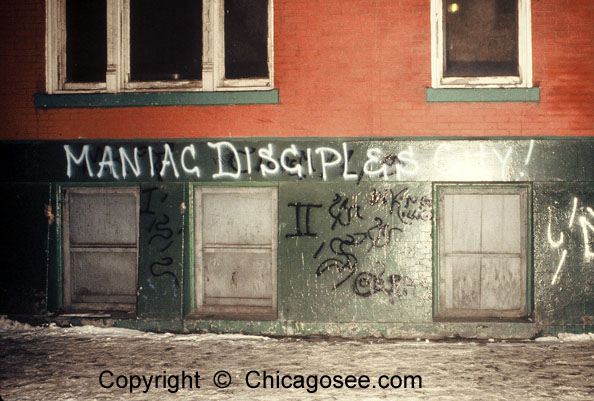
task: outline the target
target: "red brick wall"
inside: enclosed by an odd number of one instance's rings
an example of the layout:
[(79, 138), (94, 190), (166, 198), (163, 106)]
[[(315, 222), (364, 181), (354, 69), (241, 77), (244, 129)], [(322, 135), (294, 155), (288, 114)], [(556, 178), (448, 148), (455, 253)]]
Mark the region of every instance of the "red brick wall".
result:
[(594, 136), (594, 0), (532, 0), (533, 62), (534, 83), (541, 88), (541, 103), (486, 103), (426, 104), (425, 90), (430, 84), (430, 0), (275, 0), (275, 85), (280, 91), (280, 105), (132, 108), (118, 109), (36, 110), (33, 105), (33, 94), (44, 91), (44, 4), (42, 0), (5, 0), (0, 3), (1, 55), (0, 76), (1, 139), (125, 138), (285, 136), (531, 136)]

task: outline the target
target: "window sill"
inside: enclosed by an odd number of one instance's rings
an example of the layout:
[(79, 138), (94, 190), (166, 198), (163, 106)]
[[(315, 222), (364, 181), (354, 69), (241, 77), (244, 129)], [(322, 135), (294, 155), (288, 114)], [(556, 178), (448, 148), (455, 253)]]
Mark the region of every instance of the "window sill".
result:
[(194, 106), (273, 104), (279, 104), (279, 93), (277, 89), (262, 91), (238, 91), (216, 92), (155, 92), (123, 93), (49, 94), (36, 94), (34, 98), (35, 107), (43, 109), (64, 108), (105, 108), (128, 107)]
[(530, 88), (439, 88), (426, 88), (426, 99), (427, 103), (453, 102), (539, 102), (540, 98), (540, 90), (537, 86)]

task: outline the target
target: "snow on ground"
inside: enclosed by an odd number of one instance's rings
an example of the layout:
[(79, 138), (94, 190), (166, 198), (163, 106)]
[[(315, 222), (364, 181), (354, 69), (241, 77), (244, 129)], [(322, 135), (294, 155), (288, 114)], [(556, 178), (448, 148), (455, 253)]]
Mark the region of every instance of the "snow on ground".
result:
[[(482, 399), (503, 400), (594, 400), (594, 334), (573, 335), (569, 334), (517, 342), (489, 341), (430, 342), (422, 341), (361, 340), (273, 338), (241, 335), (193, 334), (183, 335), (149, 333), (126, 329), (88, 326), (62, 328), (54, 326), (34, 327), (0, 317), (0, 396), (5, 400), (182, 400), (186, 399), (225, 400), (300, 400), (304, 399), (347, 400), (407, 399), (470, 400)], [(216, 387), (215, 378), (220, 386), (230, 383), (226, 388)]]

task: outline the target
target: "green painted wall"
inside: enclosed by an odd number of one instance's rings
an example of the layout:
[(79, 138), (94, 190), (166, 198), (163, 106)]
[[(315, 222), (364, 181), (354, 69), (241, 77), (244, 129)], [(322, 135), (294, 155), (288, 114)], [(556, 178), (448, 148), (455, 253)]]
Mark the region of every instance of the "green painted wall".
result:
[(594, 188), (591, 184), (554, 183), (540, 183), (535, 186), (534, 257), (535, 319), (553, 325), (582, 324), (594, 324)]
[(304, 183), (283, 183), (280, 187), (279, 214), (280, 225), (279, 246), (279, 309), (281, 319), (310, 322), (431, 322), (432, 266), (431, 250), (432, 204), (430, 183), (396, 183), (370, 182), (338, 184)]
[[(4, 242), (10, 263), (2, 271), (16, 282), (47, 295), (49, 310), (61, 309), (60, 186), (65, 185), (137, 185), (140, 189), (140, 221), (137, 318), (133, 319), (106, 319), (100, 323), (162, 331), (205, 331), (258, 333), (276, 335), (330, 334), (348, 336), (429, 337), (454, 335), (469, 336), (528, 337), (541, 333), (594, 330), (594, 139), (524, 139), (367, 139), (349, 140), (316, 138), (305, 140), (276, 139), (244, 140), (150, 141), (0, 142), (0, 180), (4, 195), (3, 211), (11, 211), (3, 230), (19, 234)], [(433, 182), (531, 182), (533, 189), (532, 238), (533, 316), (525, 322), (435, 322), (432, 316), (433, 256)], [(277, 185), (279, 190), (278, 285), (278, 319), (273, 321), (199, 320), (184, 317), (193, 310), (192, 191), (193, 185)], [(45, 204), (51, 205), (54, 219), (48, 226)], [(18, 312), (30, 312), (37, 301), (31, 301)]]
[(182, 207), (184, 200), (184, 188), (183, 184), (161, 183), (143, 183), (140, 187), (140, 215), (138, 290), (138, 298), (137, 313), (140, 318), (161, 318), (180, 317), (181, 311), (183, 276), (184, 217), (185, 211)]

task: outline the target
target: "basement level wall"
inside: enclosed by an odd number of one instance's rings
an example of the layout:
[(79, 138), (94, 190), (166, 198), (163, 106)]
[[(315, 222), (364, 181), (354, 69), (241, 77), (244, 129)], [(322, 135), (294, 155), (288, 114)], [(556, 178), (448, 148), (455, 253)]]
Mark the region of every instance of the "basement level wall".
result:
[[(320, 138), (305, 140), (266, 139), (125, 141), (1, 142), (3, 209), (8, 216), (5, 228), (14, 235), (4, 243), (10, 251), (1, 269), (8, 280), (2, 287), (4, 300), (16, 299), (19, 291), (29, 297), (18, 305), (3, 301), (3, 312), (69, 312), (64, 304), (63, 190), (75, 187), (138, 187), (139, 197), (137, 296), (134, 314), (97, 318), (94, 323), (152, 330), (234, 332), (276, 335), (319, 335), (407, 337), (527, 337), (560, 331), (585, 332), (594, 330), (594, 213), (594, 140), (551, 138), (471, 140), (454, 138), (448, 139), (367, 138), (359, 140)], [(527, 281), (525, 291), (526, 315), (519, 319), (444, 319), (439, 317), (438, 243), (438, 186), (455, 184), (480, 186), (528, 186), (529, 192), (526, 229)], [(214, 317), (198, 313), (196, 282), (195, 187), (275, 188), (277, 216), (275, 314), (268, 318)], [(242, 197), (234, 199), (240, 210)]]

